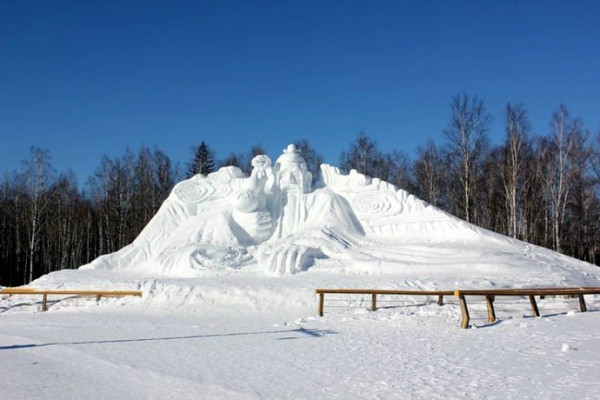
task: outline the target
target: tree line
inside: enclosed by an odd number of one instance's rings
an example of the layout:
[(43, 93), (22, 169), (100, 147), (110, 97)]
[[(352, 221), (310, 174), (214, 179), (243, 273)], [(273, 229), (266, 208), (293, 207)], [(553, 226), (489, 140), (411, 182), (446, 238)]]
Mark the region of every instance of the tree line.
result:
[[(578, 119), (572, 117), (563, 104), (553, 112), (548, 131), (544, 134), (535, 135), (523, 104), (507, 104), (504, 113), (505, 139), (500, 145), (490, 145), (488, 135), (493, 120), (479, 97), (460, 94), (451, 99), (450, 116), (441, 144), (430, 141), (419, 147), (412, 158), (398, 150), (383, 153), (364, 131), (340, 154), (340, 167), (345, 173), (352, 169), (389, 182), (416, 195), (431, 204), (479, 226), (597, 264), (600, 260), (600, 132), (593, 137)], [(244, 153), (231, 153), (221, 160), (216, 160), (214, 152), (205, 140), (193, 149), (191, 161), (183, 168), (158, 149), (140, 148), (137, 152), (127, 149), (120, 157), (103, 156), (93, 176), (80, 188), (72, 171), (55, 174), (49, 151), (33, 147), (19, 170), (5, 171), (0, 183), (0, 285), (21, 285), (51, 271), (81, 266), (104, 254), (113, 252), (132, 242), (154, 215), (177, 181), (198, 173), (207, 174), (224, 165), (234, 165), (249, 173), (253, 156), (266, 153), (258, 143)], [(302, 150), (309, 169), (318, 179), (318, 168), (324, 159), (304, 138), (294, 142)]]
[(560, 105), (552, 114), (548, 132), (534, 135), (526, 110), (522, 104), (507, 104), (504, 111), (505, 140), (499, 145), (490, 145), (488, 134), (493, 120), (479, 97), (460, 94), (451, 100), (451, 115), (443, 134), (444, 142), (437, 144), (431, 140), (418, 148), (412, 160), (400, 152), (382, 153), (366, 134), (361, 134), (348, 152), (342, 153), (340, 166), (346, 171), (353, 168), (365, 174), (378, 177), (405, 189), (431, 204), (479, 226), (596, 264), (600, 262), (600, 131), (593, 137), (580, 120), (571, 116), (566, 106)]

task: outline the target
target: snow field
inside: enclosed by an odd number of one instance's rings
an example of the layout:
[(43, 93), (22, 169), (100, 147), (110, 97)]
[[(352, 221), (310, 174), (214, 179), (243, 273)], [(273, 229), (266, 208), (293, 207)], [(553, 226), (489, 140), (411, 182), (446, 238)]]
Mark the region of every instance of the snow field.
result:
[[(365, 259), (350, 263), (324, 263), (301, 274), (280, 277), (266, 275), (259, 269), (206, 271), (201, 278), (159, 278), (148, 275), (107, 270), (65, 270), (42, 277), (33, 284), (40, 288), (141, 289), (144, 297), (103, 298), (97, 305), (93, 298), (68, 298), (55, 302), (46, 313), (39, 312), (42, 299), (25, 295), (0, 298), (0, 352), (6, 372), (0, 377), (1, 390), (11, 399), (104, 398), (143, 399), (165, 398), (184, 399), (213, 398), (217, 399), (444, 398), (596, 398), (600, 397), (600, 333), (598, 329), (599, 297), (586, 296), (589, 312), (579, 314), (577, 299), (547, 298), (537, 302), (543, 318), (531, 318), (528, 299), (498, 298), (495, 304), (499, 322), (489, 326), (484, 299), (468, 299), (474, 329), (460, 330), (460, 309), (455, 298), (446, 296), (444, 307), (437, 306), (435, 297), (378, 296), (378, 311), (369, 312), (370, 296), (348, 295), (326, 295), (324, 318), (317, 317), (317, 297), (313, 293), (314, 287), (366, 287), (420, 289), (450, 289), (456, 287), (497, 287), (525, 285), (523, 279), (541, 282), (548, 278), (572, 286), (580, 279), (593, 284), (593, 271), (553, 267), (540, 254), (534, 253), (536, 262), (547, 262), (548, 268), (521, 268), (511, 255), (494, 247), (495, 255), (483, 245), (476, 249), (462, 248), (456, 243), (454, 257), (444, 246), (410, 246), (386, 253), (380, 248), (362, 248)], [(489, 264), (475, 268), (475, 258), (487, 257)], [(416, 264), (401, 265), (398, 260), (411, 258)], [(431, 271), (422, 265), (429, 252)], [(379, 263), (372, 254), (388, 258)]]
[(287, 398), (520, 398), (597, 398), (600, 393), (600, 333), (597, 328), (600, 300), (588, 300), (592, 312), (578, 313), (561, 299), (548, 301), (557, 312), (541, 318), (522, 317), (517, 311), (527, 314), (527, 301), (511, 305), (510, 316), (500, 315), (501, 321), (492, 325), (485, 324), (485, 310), (481, 306), (481, 319), (473, 321), (480, 329), (462, 330), (458, 327), (459, 311), (455, 303), (440, 307), (432, 302), (408, 302), (386, 305), (374, 312), (367, 311), (364, 305), (348, 303), (327, 310), (323, 319), (297, 308), (270, 312), (201, 308), (166, 312), (129, 299), (123, 304), (114, 304), (109, 300), (102, 305), (80, 304), (75, 307), (51, 308), (49, 312), (9, 312), (2, 315), (0, 351), (4, 365), (11, 365), (1, 377), (3, 391), (10, 399), (93, 398), (116, 398), (138, 399), (169, 398), (185, 399), (204, 398), (276, 399)]

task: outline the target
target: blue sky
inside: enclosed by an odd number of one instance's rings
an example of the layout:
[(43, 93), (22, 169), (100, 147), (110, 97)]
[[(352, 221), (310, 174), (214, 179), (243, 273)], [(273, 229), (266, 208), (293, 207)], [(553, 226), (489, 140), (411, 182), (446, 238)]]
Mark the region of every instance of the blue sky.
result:
[(536, 133), (548, 133), (551, 114), (562, 102), (594, 135), (600, 131), (600, 1), (442, 1), (436, 2), (404, 1), (36, 1), (17, 0), (0, 2), (0, 171), (18, 168), (32, 145), (49, 149), (58, 172), (72, 168), (82, 182), (95, 171), (103, 154), (113, 157), (144, 145), (161, 149), (175, 161), (185, 163), (191, 158), (191, 148), (205, 139), (221, 159), (231, 152), (243, 152), (259, 141), (274, 159), (290, 141), (305, 137), (331, 164), (337, 164), (340, 155), (362, 130), (374, 139), (382, 151), (401, 150), (411, 155), (429, 139), (443, 143), (441, 132), (448, 123), (451, 98), (459, 92), (480, 96), (495, 120), (489, 138), (498, 144), (504, 136), (503, 110), (507, 102), (524, 103)]

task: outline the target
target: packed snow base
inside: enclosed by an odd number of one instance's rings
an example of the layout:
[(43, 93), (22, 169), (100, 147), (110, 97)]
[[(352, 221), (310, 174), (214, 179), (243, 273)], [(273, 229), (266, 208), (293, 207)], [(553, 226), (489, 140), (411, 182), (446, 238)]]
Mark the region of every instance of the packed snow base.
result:
[(600, 336), (598, 332), (600, 299), (587, 297), (589, 313), (579, 313), (576, 299), (550, 298), (538, 302), (542, 318), (530, 318), (529, 302), (516, 299), (496, 300), (497, 324), (486, 323), (485, 303), (469, 302), (473, 326), (483, 329), (460, 330), (460, 311), (455, 299), (446, 298), (442, 308), (433, 299), (388, 296), (378, 299), (379, 310), (368, 312), (370, 299), (363, 296), (328, 296), (323, 319), (316, 317), (315, 287), (446, 290), (473, 288), (556, 286), (600, 286), (600, 270), (595, 266), (472, 226), (382, 182), (354, 172), (344, 176), (331, 166), (321, 166), (321, 178), (314, 184), (297, 150), (289, 146), (272, 169), (267, 157), (255, 158), (255, 169), (249, 178), (230, 166), (206, 177), (198, 176), (178, 184), (155, 218), (131, 245), (78, 270), (64, 270), (44, 276), (33, 283), (34, 287), (54, 289), (141, 289), (143, 298), (104, 298), (98, 303), (89, 298), (51, 298), (49, 312), (39, 313), (41, 299), (25, 295), (0, 298), (0, 352), (5, 368), (0, 380), (3, 395), (11, 399), (147, 398), (239, 398), (243, 399), (318, 398), (600, 398)]

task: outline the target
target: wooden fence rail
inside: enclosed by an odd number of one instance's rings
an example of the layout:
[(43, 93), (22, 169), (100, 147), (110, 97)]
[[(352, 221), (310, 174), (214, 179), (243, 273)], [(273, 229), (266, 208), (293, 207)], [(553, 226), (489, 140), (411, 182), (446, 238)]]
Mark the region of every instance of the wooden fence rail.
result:
[(53, 290), (39, 289), (27, 287), (17, 287), (13, 288), (7, 288), (0, 290), (0, 294), (15, 295), (42, 295), (43, 302), (42, 303), (42, 311), (47, 311), (48, 307), (48, 295), (64, 295), (87, 296), (95, 296), (98, 302), (102, 296), (103, 297), (142, 296), (142, 291), (124, 290), (114, 290), (110, 291), (104, 290), (62, 290), (64, 289)]
[(488, 322), (492, 323), (497, 320), (494, 308), (494, 301), (496, 296), (528, 297), (531, 305), (532, 315), (536, 317), (540, 316), (536, 301), (535, 296), (577, 296), (579, 299), (580, 312), (587, 312), (584, 296), (586, 294), (600, 294), (600, 287), (566, 287), (564, 288), (507, 289), (471, 290), (456, 290), (453, 295), (458, 298), (460, 303), (462, 316), (461, 328), (468, 329), (470, 318), (466, 298), (466, 296), (485, 296), (488, 313)]
[(371, 295), (371, 310), (375, 311), (377, 307), (377, 295), (395, 295), (418, 296), (438, 296), (438, 305), (443, 306), (443, 296), (452, 296), (455, 291), (431, 291), (409, 290), (388, 290), (366, 289), (317, 289), (314, 289), (314, 293), (319, 295), (318, 312), (318, 316), (323, 316), (324, 300), (325, 294), (356, 294)]
[(465, 329), (469, 327), (470, 318), (467, 303), (466, 296), (481, 296), (485, 297), (488, 313), (488, 322), (492, 322), (496, 321), (496, 316), (494, 308), (494, 303), (495, 297), (500, 296), (529, 297), (533, 317), (534, 316), (539, 317), (540, 315), (535, 298), (536, 295), (542, 298), (546, 296), (577, 296), (579, 300), (580, 311), (583, 312), (587, 311), (584, 296), (586, 294), (600, 294), (600, 287), (558, 287), (552, 288), (498, 289), (476, 290), (432, 291), (408, 290), (389, 290), (367, 289), (314, 289), (314, 293), (319, 295), (318, 306), (318, 315), (323, 317), (324, 300), (325, 294), (354, 294), (371, 295), (371, 310), (376, 310), (377, 303), (376, 299), (377, 295), (396, 295), (419, 296), (438, 296), (438, 305), (443, 305), (443, 296), (455, 295), (459, 300), (462, 316), (461, 327)]

